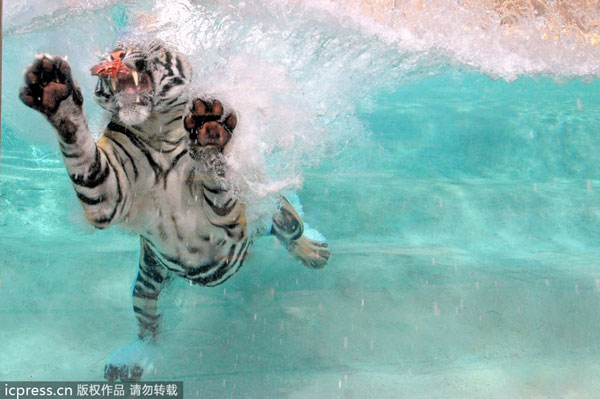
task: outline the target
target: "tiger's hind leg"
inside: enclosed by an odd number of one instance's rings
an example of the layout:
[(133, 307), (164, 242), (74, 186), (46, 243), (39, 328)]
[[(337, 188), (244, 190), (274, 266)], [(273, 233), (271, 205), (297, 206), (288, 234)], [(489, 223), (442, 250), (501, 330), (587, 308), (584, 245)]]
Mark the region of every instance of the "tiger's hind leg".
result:
[(310, 238), (301, 218), (291, 204), (282, 196), (280, 207), (278, 211), (273, 218), (273, 221), (271, 233), (275, 235), (288, 249), (291, 254), (302, 261), (307, 267), (314, 268), (321, 268), (325, 266), (330, 256), (328, 245), (324, 238), (319, 233), (315, 231), (319, 237)]
[(160, 322), (160, 316), (158, 312), (158, 299), (161, 292), (170, 278), (170, 273), (157, 257), (146, 241), (142, 237), (141, 242), (141, 254), (138, 272), (133, 289), (133, 307), (139, 329), (138, 336), (139, 340), (124, 346), (113, 353), (105, 366), (104, 373), (105, 378), (110, 381), (118, 380), (127, 381), (139, 380), (143, 373), (153, 368), (153, 358), (154, 346), (159, 332)]

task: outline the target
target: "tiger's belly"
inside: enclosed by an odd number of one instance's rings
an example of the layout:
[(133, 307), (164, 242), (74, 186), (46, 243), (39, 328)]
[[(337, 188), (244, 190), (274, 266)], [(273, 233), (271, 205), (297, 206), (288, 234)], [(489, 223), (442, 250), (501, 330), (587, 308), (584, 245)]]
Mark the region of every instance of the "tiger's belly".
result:
[(147, 245), (149, 252), (165, 267), (175, 274), (198, 284), (212, 286), (220, 284), (235, 274), (242, 265), (251, 241), (247, 236), (233, 238), (226, 229), (211, 222), (207, 214), (206, 202), (201, 198), (184, 195), (177, 195), (178, 190), (167, 192), (162, 191), (154, 192), (139, 198), (134, 204), (129, 226), (138, 232), (142, 238), (142, 245)]

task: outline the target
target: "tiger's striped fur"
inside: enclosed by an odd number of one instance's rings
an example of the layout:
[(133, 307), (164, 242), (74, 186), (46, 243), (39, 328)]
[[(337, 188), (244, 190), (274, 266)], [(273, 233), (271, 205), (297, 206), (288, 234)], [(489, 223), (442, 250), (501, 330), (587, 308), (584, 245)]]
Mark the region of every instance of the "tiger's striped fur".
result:
[[(233, 196), (222, 173), (206, 171), (193, 156), (196, 133), (210, 125), (230, 135), (236, 122), (231, 111), (207, 115), (198, 100), (188, 102), (184, 95), (192, 73), (186, 59), (159, 41), (134, 45), (130, 43), (119, 46), (120, 60), (111, 60), (117, 65), (120, 61), (130, 69), (129, 74), (123, 73), (117, 82), (101, 75), (95, 91), (96, 98), (101, 106), (111, 112), (112, 118), (98, 142), (91, 135), (82, 105), (83, 99), (79, 88), (72, 78), (69, 65), (59, 57), (40, 54), (25, 72), (25, 85), (19, 94), (25, 104), (43, 113), (57, 131), (60, 150), (73, 186), (89, 222), (100, 230), (119, 223), (140, 234), (141, 250), (138, 274), (133, 287), (133, 307), (139, 326), (139, 339), (155, 339), (158, 333), (160, 317), (157, 310), (157, 302), (162, 289), (173, 276), (179, 276), (199, 285), (214, 286), (223, 283), (235, 274), (242, 265), (254, 238), (247, 225), (244, 205)], [(330, 256), (325, 244), (304, 237), (302, 221), (289, 202), (282, 198), (280, 211), (273, 218), (272, 231), (286, 246), (292, 254), (311, 267), (323, 267)], [(143, 371), (135, 359), (124, 365), (111, 358), (104, 373), (108, 379), (137, 379)], [(190, 115), (201, 121), (196, 128), (186, 127), (183, 122)], [(195, 103), (203, 110), (196, 110)]]

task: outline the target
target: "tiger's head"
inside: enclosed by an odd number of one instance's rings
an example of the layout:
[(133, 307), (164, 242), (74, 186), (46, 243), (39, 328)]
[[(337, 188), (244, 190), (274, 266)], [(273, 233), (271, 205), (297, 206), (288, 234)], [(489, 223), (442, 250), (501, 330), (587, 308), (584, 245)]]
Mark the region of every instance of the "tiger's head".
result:
[(154, 113), (166, 112), (179, 102), (181, 95), (192, 78), (192, 70), (190, 64), (184, 56), (172, 49), (162, 41), (153, 40), (146, 42), (136, 42), (132, 41), (120, 43), (103, 62), (92, 67), (91, 74), (99, 77), (95, 92), (95, 97), (98, 103), (128, 125), (140, 125)]

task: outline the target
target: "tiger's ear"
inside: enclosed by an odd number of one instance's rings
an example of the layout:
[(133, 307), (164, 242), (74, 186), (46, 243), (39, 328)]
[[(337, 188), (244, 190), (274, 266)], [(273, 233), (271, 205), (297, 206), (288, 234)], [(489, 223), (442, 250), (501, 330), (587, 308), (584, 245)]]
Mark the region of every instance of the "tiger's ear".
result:
[(227, 118), (224, 123), (227, 128), (231, 131), (233, 131), (237, 124), (237, 117), (234, 112), (227, 117)]

